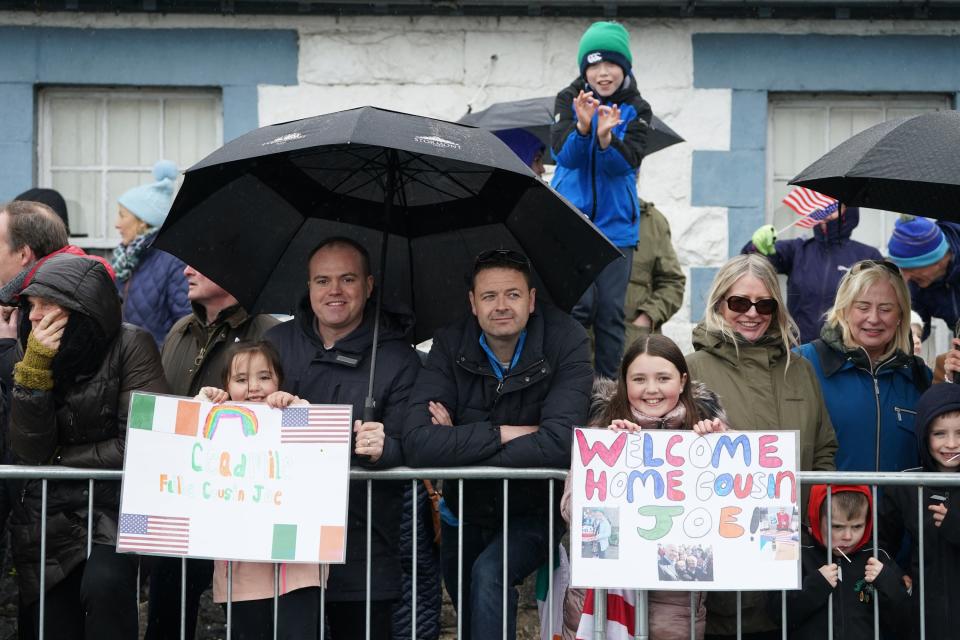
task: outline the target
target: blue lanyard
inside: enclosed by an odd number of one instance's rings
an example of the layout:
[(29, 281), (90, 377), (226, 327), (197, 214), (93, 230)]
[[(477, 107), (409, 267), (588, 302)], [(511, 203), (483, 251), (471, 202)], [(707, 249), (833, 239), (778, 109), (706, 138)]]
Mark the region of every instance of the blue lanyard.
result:
[(488, 345), (484, 335), (482, 331), (479, 340), (480, 345), (487, 357), (493, 371), (499, 381), (503, 381), (505, 374), (514, 368), (519, 361), (525, 341), (526, 331), (524, 328), (520, 333), (509, 368), (505, 371), (495, 355)]

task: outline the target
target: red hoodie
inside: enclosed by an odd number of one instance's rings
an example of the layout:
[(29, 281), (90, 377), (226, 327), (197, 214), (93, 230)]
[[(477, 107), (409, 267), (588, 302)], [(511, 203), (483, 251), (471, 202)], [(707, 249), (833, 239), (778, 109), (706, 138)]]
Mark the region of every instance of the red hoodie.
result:
[[(809, 529), (812, 536), (826, 549), (827, 544), (823, 539), (820, 524), (820, 508), (826, 497), (826, 485), (814, 485), (811, 489), (808, 506)], [(835, 495), (841, 492), (858, 492), (863, 494), (867, 497), (868, 505), (867, 517), (863, 535), (853, 551), (859, 550), (871, 540), (872, 530), (872, 519), (871, 515), (872, 505), (871, 490), (865, 485), (831, 485), (831, 493)]]

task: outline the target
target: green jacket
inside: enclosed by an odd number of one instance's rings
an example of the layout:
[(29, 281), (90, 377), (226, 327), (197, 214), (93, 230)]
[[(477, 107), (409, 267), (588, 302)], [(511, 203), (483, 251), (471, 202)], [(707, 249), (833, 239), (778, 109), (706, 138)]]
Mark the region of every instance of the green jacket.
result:
[(193, 313), (178, 320), (171, 328), (164, 342), (161, 354), (163, 369), (173, 394), (185, 396), (195, 396), (203, 386), (223, 387), (222, 374), (227, 350), (234, 342), (246, 340), (259, 340), (267, 330), (280, 322), (269, 315), (250, 316), (238, 304), (223, 310), (209, 326), (200, 319), (206, 315), (204, 309), (193, 303)]
[[(786, 352), (779, 335), (766, 336), (754, 343), (738, 341), (739, 355), (730, 341), (721, 334), (707, 331), (702, 322), (693, 330), (693, 344), (696, 352), (687, 356), (690, 377), (703, 383), (717, 394), (728, 415), (730, 427), (735, 430), (799, 430), (800, 470), (835, 471), (834, 456), (838, 446), (833, 427), (815, 374), (809, 362), (794, 354), (787, 369)], [(707, 634), (736, 634), (736, 593), (715, 592), (708, 599)], [(742, 624), (744, 633), (770, 631), (779, 627), (768, 615), (765, 592), (742, 592)], [(806, 502), (807, 490), (801, 492), (801, 513)]]
[(659, 332), (661, 325), (671, 318), (682, 305), (686, 278), (681, 268), (672, 243), (669, 223), (662, 213), (650, 202), (641, 201), (639, 242), (633, 256), (632, 270), (625, 300), (626, 345), (649, 332), (632, 324), (642, 311), (653, 320), (653, 331)]

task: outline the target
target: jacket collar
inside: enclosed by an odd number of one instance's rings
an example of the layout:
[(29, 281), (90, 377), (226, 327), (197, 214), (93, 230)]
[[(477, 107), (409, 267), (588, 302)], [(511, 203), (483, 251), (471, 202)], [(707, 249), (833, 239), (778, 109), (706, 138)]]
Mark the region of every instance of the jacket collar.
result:
[(820, 341), (826, 348), (817, 349), (824, 375), (830, 377), (842, 369), (854, 367), (874, 372), (878, 374), (887, 371), (900, 371), (904, 376), (912, 377), (911, 362), (911, 357), (899, 349), (891, 356), (882, 362), (874, 365), (865, 350), (861, 348), (848, 349), (843, 343), (839, 328), (827, 324), (823, 324)]
[(708, 330), (702, 321), (693, 331), (693, 345), (696, 351), (705, 351), (727, 362), (733, 366), (738, 366), (744, 360), (748, 359), (764, 365), (769, 369), (773, 369), (786, 354), (783, 342), (778, 332), (768, 334), (763, 336), (755, 342), (749, 342), (738, 333), (734, 333), (735, 342), (721, 332)]
[[(525, 343), (518, 362), (505, 376), (503, 382), (504, 390), (524, 387), (542, 378), (550, 372), (550, 368), (544, 357), (545, 324), (540, 305), (543, 303), (539, 302), (527, 321)], [(475, 375), (487, 376), (497, 379), (488, 359), (479, 342), (481, 329), (475, 317), (471, 316), (464, 321), (466, 325), (458, 351), (457, 364)]]

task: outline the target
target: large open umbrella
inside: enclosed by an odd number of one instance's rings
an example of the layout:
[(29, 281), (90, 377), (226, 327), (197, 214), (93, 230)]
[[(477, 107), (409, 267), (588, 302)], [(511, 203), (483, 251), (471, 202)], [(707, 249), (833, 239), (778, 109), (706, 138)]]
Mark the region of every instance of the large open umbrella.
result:
[(418, 317), (414, 335), (419, 341), (466, 310), (465, 277), (471, 273), (474, 255), (487, 248), (517, 248), (530, 256), (542, 296), (568, 311), (605, 266), (622, 255), (583, 215), (538, 179), (501, 141), (487, 131), (412, 115), (365, 107), (257, 129), (223, 146), (187, 171), (184, 182), (155, 244), (181, 258), (234, 295), (249, 312), (291, 312), (306, 288), (306, 259), (311, 249), (325, 236), (347, 235), (367, 246), (374, 257), (378, 308), (381, 294), (388, 302), (408, 304)]
[[(548, 149), (551, 145), (550, 129), (554, 121), (554, 110), (555, 97), (539, 97), (520, 100), (496, 103), (481, 111), (469, 113), (461, 118), (458, 122), (492, 131), (519, 128), (525, 129), (540, 139)], [(656, 116), (653, 116), (647, 139), (646, 156), (685, 140)], [(552, 156), (545, 156), (545, 161), (553, 162)]]
[(949, 220), (960, 221), (960, 113), (953, 111), (939, 111), (885, 121), (861, 132), (831, 150), (796, 176), (789, 184), (806, 187), (835, 198), (847, 205), (873, 208)]

